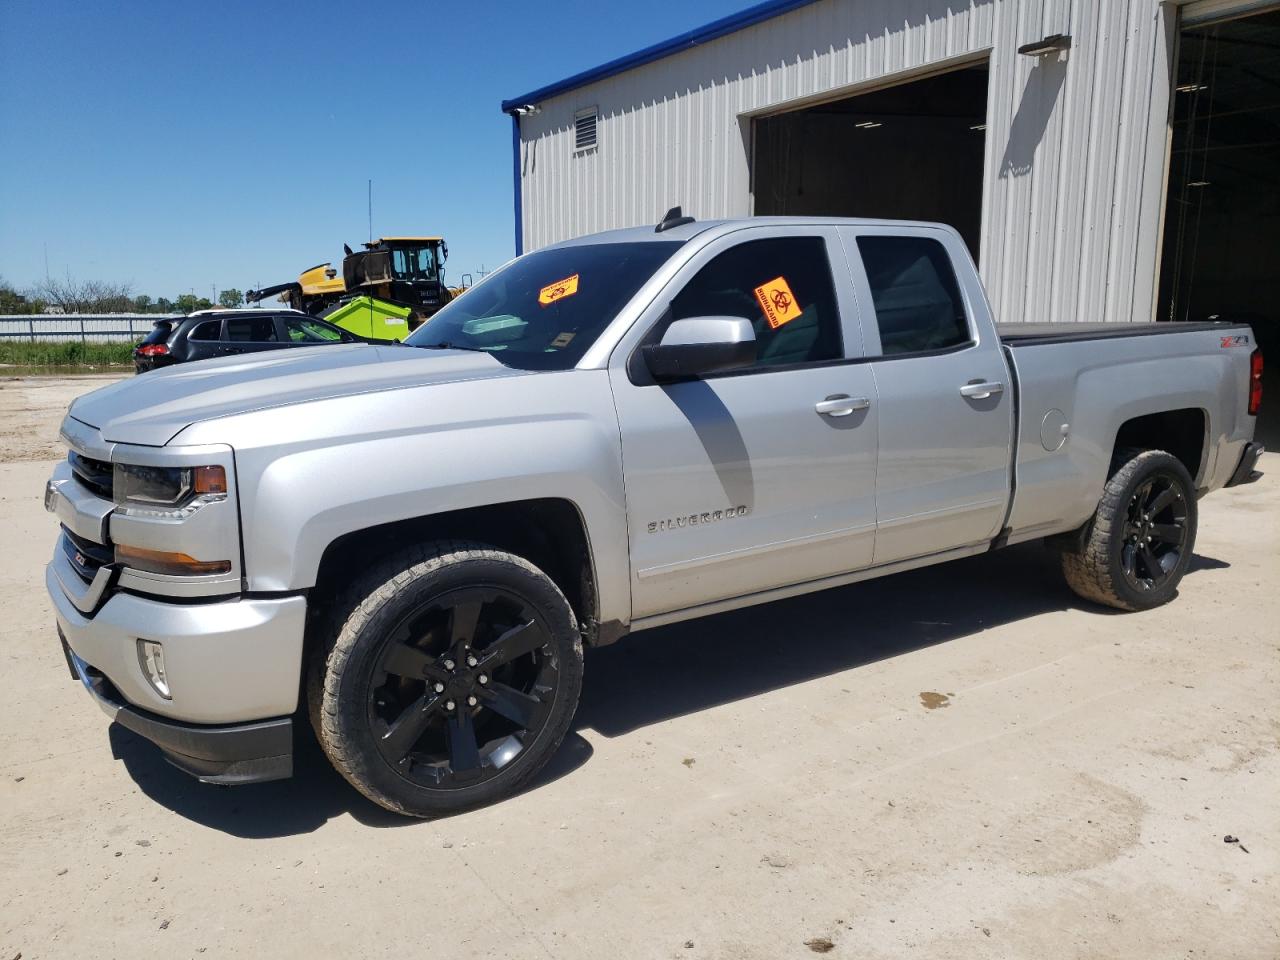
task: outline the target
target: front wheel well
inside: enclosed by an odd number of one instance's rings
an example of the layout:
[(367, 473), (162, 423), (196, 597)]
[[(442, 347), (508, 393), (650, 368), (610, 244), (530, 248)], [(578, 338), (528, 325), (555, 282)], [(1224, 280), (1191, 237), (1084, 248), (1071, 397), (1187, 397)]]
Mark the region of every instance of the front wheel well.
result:
[(489, 505), (406, 519), (347, 533), (328, 545), (321, 559), (312, 595), (314, 606), (322, 605), (326, 599), (337, 595), (353, 575), (377, 563), (382, 558), (406, 546), (451, 539), (480, 542), (528, 560), (553, 580), (568, 600), (589, 643), (594, 642), (597, 624), (597, 605), (594, 571), (585, 524), (575, 504), (565, 499), (545, 498)]
[(1203, 475), (1203, 461), (1206, 448), (1207, 419), (1203, 410), (1196, 408), (1186, 408), (1144, 415), (1126, 421), (1119, 428), (1113, 448), (1112, 463), (1108, 476), (1113, 476), (1124, 464), (1118, 460), (1123, 451), (1137, 449), (1143, 450), (1152, 449), (1166, 451), (1181, 461), (1198, 486)]

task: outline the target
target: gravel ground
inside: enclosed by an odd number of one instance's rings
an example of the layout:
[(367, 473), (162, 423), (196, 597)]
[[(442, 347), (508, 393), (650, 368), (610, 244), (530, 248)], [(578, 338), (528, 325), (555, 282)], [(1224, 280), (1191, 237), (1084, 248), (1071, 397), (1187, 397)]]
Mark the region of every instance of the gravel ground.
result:
[(66, 453), (58, 438), (58, 428), (69, 404), (81, 394), (121, 379), (118, 375), (89, 375), (69, 377), (6, 377), (0, 366), (0, 462), (37, 461), (61, 458)]
[[(1197, 559), (1173, 605), (1141, 615), (1119, 615), (1076, 601), (1037, 544), (643, 634), (587, 655), (585, 700), (562, 752), (532, 790), (499, 806), (432, 823), (396, 820), (362, 800), (304, 745), (294, 781), (234, 789), (201, 786), (166, 765), (149, 745), (107, 724), (64, 667), (41, 577), (55, 532), (39, 501), (49, 462), (0, 463), (1, 579), (4, 726), (0, 733), (0, 957), (331, 956), (785, 958), (824, 952), (847, 958), (1255, 958), (1280, 956), (1280, 629), (1280, 456), (1267, 454), (1264, 480), (1204, 500)], [(49, 456), (60, 411), (85, 382), (4, 383), (4, 446), (11, 461)], [(9, 397), (27, 409), (16, 429)]]

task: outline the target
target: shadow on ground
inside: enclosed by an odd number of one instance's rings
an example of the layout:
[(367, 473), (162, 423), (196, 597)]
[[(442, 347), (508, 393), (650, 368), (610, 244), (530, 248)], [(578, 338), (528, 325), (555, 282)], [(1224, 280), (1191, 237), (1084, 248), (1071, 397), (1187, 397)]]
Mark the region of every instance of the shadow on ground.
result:
[[(606, 737), (622, 736), (645, 726), (840, 672), (1037, 615), (1079, 606), (1105, 617), (1115, 612), (1080, 602), (1064, 585), (1055, 556), (1036, 542), (951, 563), (656, 629), (587, 653), (583, 697), (573, 728), (559, 752), (525, 792), (534, 791), (576, 770), (591, 758), (591, 746), (577, 731), (589, 728)], [(231, 788), (203, 785), (168, 765), (154, 746), (117, 726), (111, 728), (112, 749), (147, 796), (190, 820), (235, 836), (250, 838), (292, 835), (316, 830), (334, 816), (349, 815), (367, 826), (394, 827), (418, 822), (391, 814), (361, 797), (328, 764), (304, 722), (295, 725), (295, 776), (287, 781)], [(1188, 573), (1229, 566), (1221, 561), (1196, 555)]]
[[(111, 749), (146, 796), (191, 821), (231, 835), (246, 838), (280, 837), (313, 832), (334, 817), (349, 815), (368, 827), (404, 827), (420, 822), (384, 810), (355, 791), (328, 763), (307, 723), (295, 720), (294, 776), (287, 780), (233, 787), (204, 784), (171, 766), (156, 746), (117, 724), (110, 727)], [(555, 756), (523, 792), (534, 791), (574, 771), (592, 756), (591, 744), (572, 730)]]

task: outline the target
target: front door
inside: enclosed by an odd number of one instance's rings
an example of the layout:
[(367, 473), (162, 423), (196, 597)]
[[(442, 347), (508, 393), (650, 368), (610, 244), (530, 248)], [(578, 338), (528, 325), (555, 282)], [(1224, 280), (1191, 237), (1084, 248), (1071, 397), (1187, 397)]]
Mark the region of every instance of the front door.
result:
[[(759, 360), (752, 369), (667, 386), (653, 383), (632, 357), (615, 357), (610, 373), (621, 427), (632, 570), (633, 616), (640, 618), (857, 569), (871, 564), (875, 530), (876, 392), (869, 365), (840, 361), (862, 349), (848, 284), (833, 282), (830, 249), (840, 250), (834, 229), (758, 228), (723, 237), (692, 258), (640, 322), (654, 342), (670, 321), (696, 316), (740, 316), (754, 322)], [(794, 302), (783, 312), (793, 318), (771, 323), (761, 302), (780, 297)]]

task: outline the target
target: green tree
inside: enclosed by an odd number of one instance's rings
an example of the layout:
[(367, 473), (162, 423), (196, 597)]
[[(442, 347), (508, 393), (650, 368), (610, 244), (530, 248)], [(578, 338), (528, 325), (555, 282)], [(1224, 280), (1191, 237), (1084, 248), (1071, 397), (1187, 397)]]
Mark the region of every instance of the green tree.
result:
[(169, 314), (175, 312), (175, 306), (173, 302), (167, 298), (161, 297), (156, 302), (155, 306), (157, 312), (164, 314)]
[(198, 301), (194, 294), (185, 293), (178, 296), (174, 302), (175, 311), (185, 314), (189, 314), (198, 309), (197, 305)]
[(31, 312), (29, 300), (13, 288), (7, 283), (0, 279), (0, 314), (23, 314)]
[(134, 297), (134, 309), (140, 313), (145, 313), (150, 310), (152, 303), (152, 299), (149, 295), (141, 294)]
[(218, 301), (221, 306), (229, 309), (233, 309), (242, 306), (244, 302), (243, 292), (235, 288), (229, 288), (221, 291), (218, 297)]

